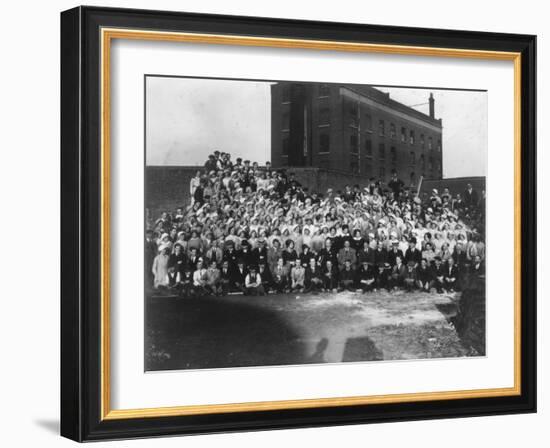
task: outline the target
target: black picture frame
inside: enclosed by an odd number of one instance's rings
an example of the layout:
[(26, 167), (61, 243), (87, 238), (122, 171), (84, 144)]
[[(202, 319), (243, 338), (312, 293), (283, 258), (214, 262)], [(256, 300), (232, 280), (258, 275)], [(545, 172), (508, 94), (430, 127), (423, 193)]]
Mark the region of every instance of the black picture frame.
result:
[[(321, 22), (93, 7), (78, 7), (61, 13), (61, 330), (61, 435), (79, 441), (305, 427), (536, 412), (536, 269), (536, 36), (527, 35)], [(99, 240), (101, 235), (100, 70), (100, 31), (102, 27), (194, 32), (265, 37), (375, 43), (396, 45), (515, 52), (521, 53), (521, 305), (521, 394), (514, 396), (280, 410), (106, 420), (101, 420), (101, 256)]]

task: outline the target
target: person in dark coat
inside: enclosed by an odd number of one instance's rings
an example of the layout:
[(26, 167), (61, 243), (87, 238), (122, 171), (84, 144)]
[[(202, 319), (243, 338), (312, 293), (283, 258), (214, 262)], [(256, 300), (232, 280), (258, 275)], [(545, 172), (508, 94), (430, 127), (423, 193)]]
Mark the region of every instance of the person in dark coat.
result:
[(273, 286), (273, 279), (268, 266), (265, 262), (261, 262), (258, 266), (258, 274), (260, 275), (262, 286), (266, 295), (267, 295)]
[(223, 295), (227, 295), (230, 291), (232, 286), (232, 273), (230, 267), (229, 262), (226, 258), (222, 264), (220, 271), (220, 285), (221, 291)]
[(168, 267), (174, 267), (175, 271), (182, 276), (185, 269), (186, 263), (186, 257), (184, 253), (180, 244), (176, 244), (174, 247), (174, 252), (170, 255), (168, 263)]
[(419, 288), (423, 291), (429, 291), (432, 285), (433, 277), (432, 269), (428, 264), (427, 259), (422, 259), (420, 265), (417, 269), (417, 284)]
[(384, 289), (389, 290), (389, 272), (390, 268), (389, 263), (379, 262), (377, 265), (377, 270), (375, 278), (375, 291), (377, 290)]
[(233, 271), (231, 276), (232, 282), (232, 287), (235, 289), (244, 293), (246, 291), (245, 284), (245, 280), (248, 273), (243, 259), (239, 259), (237, 262), (237, 267)]
[(338, 261), (337, 258), (337, 251), (333, 248), (333, 244), (331, 239), (327, 238), (325, 241), (325, 247), (319, 251), (317, 259), (318, 264), (324, 269), (326, 267), (326, 263), (329, 259), (333, 265), (336, 265)]
[(354, 291), (355, 289), (356, 272), (353, 268), (352, 263), (350, 259), (346, 259), (344, 263), (344, 267), (339, 274), (339, 288), (341, 291), (345, 290), (350, 291)]
[(403, 285), (404, 289), (408, 292), (412, 292), (416, 288), (417, 276), (416, 269), (416, 265), (414, 261), (409, 261), (406, 265), (406, 271), (403, 277)]
[(419, 266), (421, 262), (422, 256), (421, 251), (417, 249), (416, 245), (417, 243), (416, 239), (412, 238), (409, 242), (409, 246), (405, 252), (404, 256), (404, 260), (407, 264), (412, 261), (415, 265), (415, 268)]
[(282, 256), (277, 261), (276, 265), (271, 272), (272, 276), (272, 280), (273, 288), (279, 293), (285, 292), (289, 285), (289, 266), (285, 265)]
[(332, 260), (328, 259), (325, 264), (325, 267), (323, 273), (324, 290), (336, 292), (338, 285), (338, 271), (337, 267), (333, 264)]
[(437, 256), (434, 260), (434, 264), (432, 268), (433, 285), (436, 289), (438, 293), (442, 293), (445, 286), (444, 279), (445, 274), (445, 270), (442, 262), (441, 257)]
[(375, 262), (377, 265), (381, 263), (384, 264), (388, 262), (388, 254), (386, 250), (383, 246), (382, 244), (378, 243), (378, 244), (375, 250), (375, 254), (374, 259), (375, 257)]
[(258, 240), (258, 247), (257, 247), (252, 251), (253, 259), (254, 263), (258, 265), (263, 264), (267, 264), (268, 262), (268, 251), (266, 245), (265, 240), (261, 239), (262, 240)]
[(362, 289), (363, 293), (370, 291), (374, 288), (375, 276), (375, 270), (372, 264), (370, 264), (365, 258), (361, 263), (361, 267), (357, 271), (356, 283), (358, 287)]
[(371, 266), (375, 264), (375, 258), (376, 254), (374, 249), (371, 248), (368, 241), (363, 241), (363, 245), (357, 254), (357, 259), (360, 266), (363, 266), (363, 263), (366, 262)]
[(456, 266), (453, 258), (452, 257), (447, 260), (447, 264), (445, 268), (444, 283), (446, 289), (451, 292), (454, 292), (459, 284), (459, 275), (457, 266)]
[(315, 260), (315, 255), (310, 249), (308, 245), (304, 244), (302, 246), (302, 252), (299, 257), (300, 259), (300, 263), (306, 268), (311, 265), (310, 264), (311, 260)]
[(317, 292), (323, 288), (323, 275), (320, 268), (317, 264), (315, 259), (313, 258), (309, 260), (309, 264), (306, 269), (305, 280), (306, 287), (306, 291)]
[(476, 190), (474, 189), (470, 183), (468, 183), (463, 195), (463, 203), (466, 208), (470, 208), (477, 207), (479, 200), (478, 194)]
[(239, 253), (238, 252), (235, 248), (234, 242), (229, 240), (226, 244), (226, 248), (224, 251), (223, 255), (223, 259), (224, 261), (228, 261), (229, 265), (229, 267), (231, 270), (237, 267), (237, 261), (239, 257)]
[(392, 267), (396, 266), (397, 261), (398, 256), (402, 262), (404, 258), (403, 253), (398, 247), (399, 243), (396, 239), (392, 241), (392, 246), (391, 250), (387, 253), (387, 261)]
[(390, 286), (392, 289), (396, 289), (404, 285), (404, 280), (407, 268), (403, 262), (403, 257), (398, 255), (395, 258), (395, 265), (393, 266), (391, 275)]

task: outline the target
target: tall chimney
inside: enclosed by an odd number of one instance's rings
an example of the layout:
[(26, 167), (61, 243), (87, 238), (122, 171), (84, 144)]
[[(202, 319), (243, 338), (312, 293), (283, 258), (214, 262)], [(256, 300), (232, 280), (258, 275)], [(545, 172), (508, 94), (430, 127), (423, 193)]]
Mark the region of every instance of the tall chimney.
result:
[(430, 92), (429, 101), (429, 115), (431, 118), (435, 118), (435, 114), (434, 101), (433, 93)]

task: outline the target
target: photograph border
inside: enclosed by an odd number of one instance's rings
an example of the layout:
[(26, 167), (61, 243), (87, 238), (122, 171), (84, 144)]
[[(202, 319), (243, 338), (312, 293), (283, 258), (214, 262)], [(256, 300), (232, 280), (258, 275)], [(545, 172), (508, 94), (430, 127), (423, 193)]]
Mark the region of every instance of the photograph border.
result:
[[(360, 423), (535, 411), (536, 369), (536, 305), (535, 82), (535, 36), (317, 22), (87, 7), (80, 7), (62, 13), (61, 25), (62, 137), (62, 276), (61, 385), (62, 435), (79, 441), (161, 435)], [(514, 157), (515, 161), (514, 234), (515, 279), (514, 296), (514, 386), (510, 388), (315, 399), (119, 410), (110, 408), (110, 108), (110, 50), (113, 39), (127, 39), (302, 49), (484, 59), (514, 61)]]

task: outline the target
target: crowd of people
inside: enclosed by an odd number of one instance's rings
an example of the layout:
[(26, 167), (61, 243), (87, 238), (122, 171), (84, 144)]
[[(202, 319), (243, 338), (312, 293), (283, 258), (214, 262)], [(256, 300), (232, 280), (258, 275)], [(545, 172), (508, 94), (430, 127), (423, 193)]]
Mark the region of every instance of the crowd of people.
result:
[(146, 230), (145, 253), (147, 283), (157, 293), (185, 296), (222, 295), (233, 293), (260, 295), (269, 293), (337, 291), (422, 290), (437, 293), (457, 291), (484, 277), (485, 243), (485, 192), (478, 192), (469, 184), (464, 192), (453, 197), (447, 189), (433, 189), (429, 195), (417, 196), (417, 190), (405, 186), (395, 171), (387, 184), (372, 178), (364, 185), (346, 185), (342, 191), (327, 190), (324, 194), (303, 187), (293, 173), (272, 169), (269, 162), (264, 166), (239, 158), (232, 162), (231, 154), (215, 151), (191, 180), (189, 204), (174, 211), (166, 211)]

